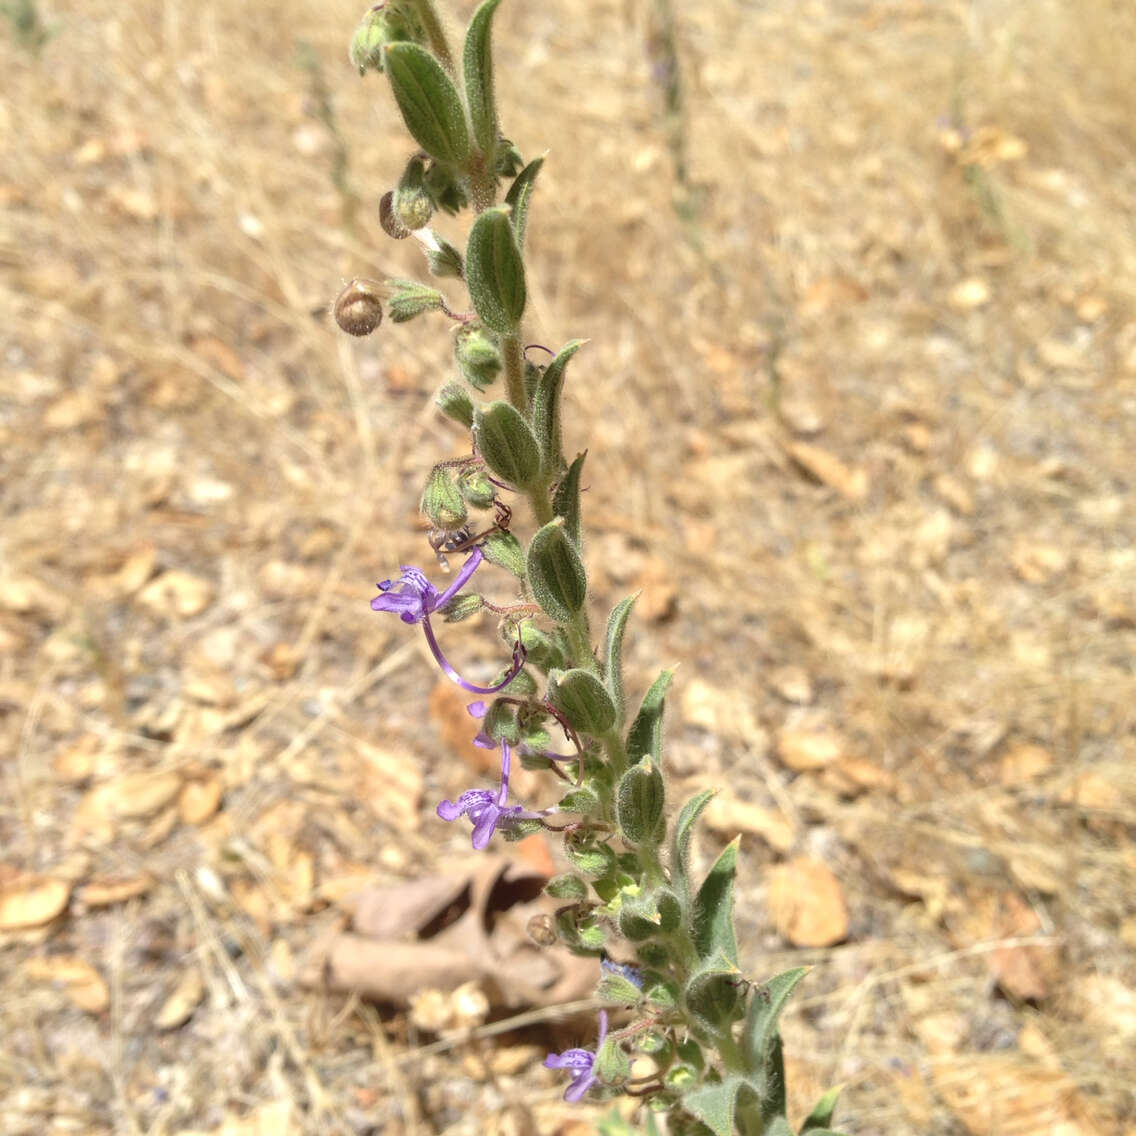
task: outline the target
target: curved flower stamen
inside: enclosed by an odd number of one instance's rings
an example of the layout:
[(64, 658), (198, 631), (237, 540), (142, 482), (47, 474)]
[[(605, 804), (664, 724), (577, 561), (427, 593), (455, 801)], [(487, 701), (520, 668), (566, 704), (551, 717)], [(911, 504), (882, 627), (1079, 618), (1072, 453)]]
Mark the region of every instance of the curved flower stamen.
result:
[(513, 649), (512, 663), (500, 682), (486, 687), (476, 685), (462, 678), (445, 657), (435, 635), (429, 618), (432, 613), (444, 609), (470, 579), (483, 560), (481, 549), (475, 546), (454, 580), (444, 592), (439, 592), (420, 569), (413, 566), (403, 566), (401, 576), (396, 580), (384, 580), (377, 585), (382, 594), (371, 599), (372, 611), (396, 613), (404, 623), (422, 625), (431, 653), (445, 674), (454, 682), (469, 692), (483, 694), (496, 693), (510, 684), (524, 666), (526, 651), (519, 638)]

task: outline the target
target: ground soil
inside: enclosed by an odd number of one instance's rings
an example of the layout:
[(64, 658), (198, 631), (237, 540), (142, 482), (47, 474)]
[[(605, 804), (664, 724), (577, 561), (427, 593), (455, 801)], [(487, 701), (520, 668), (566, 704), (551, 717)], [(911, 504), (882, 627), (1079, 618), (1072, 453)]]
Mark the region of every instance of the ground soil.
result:
[[(1136, 1133), (1136, 511), (1132, 504), (1136, 432), (1136, 62), (1133, 11), (1109, 2), (709, 1), (674, 12), (678, 71), (668, 67), (664, 0), (505, 3), (497, 16), (503, 126), (527, 156), (549, 150), (530, 220), (529, 337), (549, 346), (586, 336), (566, 390), (568, 446), (589, 449), (585, 517), (594, 625), (628, 591), (643, 590), (629, 639), (628, 681), (642, 690), (662, 665), (679, 663), (664, 750), (675, 799), (707, 784), (723, 789), (700, 864), (742, 828), (742, 964), (754, 981), (801, 962), (815, 967), (784, 1027), (795, 1118), (826, 1085), (845, 1084), (839, 1122), (853, 1134)], [(0, 1126), (6, 1133), (586, 1133), (600, 1108), (564, 1106), (543, 1052), (587, 1040), (588, 1018), (564, 1028), (547, 1007), (500, 1033), (432, 1033), (428, 1016), (303, 984), (305, 958), (322, 935), (343, 925), (358, 888), (410, 881), (468, 859), (468, 836), (433, 815), (472, 775), (453, 743), (455, 712), (414, 629), (368, 611), (374, 581), (432, 558), (415, 509), (427, 469), (464, 443), (432, 405), (452, 369), (445, 321), (392, 325), (359, 342), (337, 332), (326, 311), (347, 278), (425, 275), (416, 242), (384, 238), (375, 207), (409, 153), (382, 76), (357, 77), (345, 60), (357, 4), (64, 0), (37, 5), (51, 35), (37, 50), (0, 23), (0, 281), (4, 311), (0, 381), (0, 935)], [(486, 676), (500, 663), (491, 622), (445, 628), (455, 659)], [(770, 900), (816, 890), (803, 911)]]

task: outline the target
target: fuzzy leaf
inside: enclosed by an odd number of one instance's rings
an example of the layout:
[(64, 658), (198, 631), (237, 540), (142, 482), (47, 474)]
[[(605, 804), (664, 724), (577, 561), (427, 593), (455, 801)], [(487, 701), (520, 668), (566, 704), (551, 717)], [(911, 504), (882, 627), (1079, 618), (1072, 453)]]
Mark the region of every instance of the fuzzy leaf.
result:
[(485, 0), (475, 12), (468, 27), (463, 50), (463, 65), (466, 95), (475, 141), (487, 160), (487, 164), (492, 168), (498, 137), (491, 45), (492, 18), (500, 0)]
[(473, 436), (478, 452), (492, 471), (505, 481), (518, 488), (526, 488), (539, 473), (539, 455), (533, 434), (523, 416), (508, 402), (496, 401), (474, 414)]
[(611, 729), (615, 721), (615, 705), (609, 693), (599, 679), (589, 672), (580, 668), (575, 668), (549, 681), (548, 698), (552, 705), (559, 709), (578, 732), (600, 738)]
[(685, 1094), (682, 1098), (682, 1107), (707, 1126), (717, 1136), (733, 1136), (736, 1099), (742, 1084), (742, 1078), (732, 1075), (719, 1083), (701, 1086)]
[(456, 87), (437, 60), (424, 48), (412, 42), (396, 42), (384, 47), (385, 69), (390, 79), (397, 104), (410, 134), (426, 152), (438, 161), (459, 166), (468, 159), (470, 144), (464, 108)]
[(526, 291), (524, 266), (506, 207), (486, 209), (478, 216), (468, 238), (465, 261), (465, 276), (471, 300), (479, 317), (486, 327), (501, 334), (513, 334), (519, 325), (526, 306)]
[(550, 476), (557, 476), (565, 465), (562, 450), (560, 416), (560, 403), (567, 363), (586, 340), (570, 340), (545, 368), (538, 381), (534, 395), (532, 419), (534, 431), (539, 442), (544, 471)]
[(604, 666), (604, 678), (607, 688), (613, 699), (616, 709), (616, 729), (622, 729), (625, 716), (625, 705), (622, 676), (622, 649), (625, 630), (630, 613), (638, 597), (638, 593), (624, 599), (613, 609), (608, 621), (605, 639)]
[(808, 972), (809, 968), (799, 967), (779, 974), (751, 992), (748, 1010), (740, 1041), (749, 1067), (757, 1073), (764, 1069), (767, 1056), (777, 1036), (779, 1018), (794, 988)]
[(560, 480), (553, 497), (553, 508), (556, 515), (563, 518), (565, 530), (577, 549), (581, 550), (580, 505), (580, 483), (583, 465), (587, 455), (587, 450), (577, 455), (567, 472)]
[(645, 757), (625, 772), (617, 788), (617, 820), (622, 836), (630, 845), (659, 845), (663, 837), (663, 815), (665, 800), (663, 779), (657, 765), (649, 757)]
[(650, 755), (661, 765), (661, 730), (665, 696), (674, 675), (674, 670), (664, 670), (654, 682), (644, 697), (637, 715), (628, 734), (627, 745), (628, 756), (633, 761), (644, 755)]
[(703, 959), (707, 958), (717, 951), (721, 953), (737, 967), (737, 945), (733, 923), (734, 889), (739, 841), (736, 837), (725, 847), (707, 875), (695, 899), (693, 912), (695, 945)]
[(516, 536), (510, 532), (496, 531), (482, 542), (481, 547), (484, 558), (491, 563), (507, 570), (520, 579), (524, 578), (526, 571), (525, 551)]
[(535, 598), (542, 610), (558, 623), (570, 623), (582, 606), (586, 597), (587, 583), (583, 565), (575, 548), (564, 531), (562, 524), (554, 521), (546, 525), (535, 534), (530, 544), (527, 556), (528, 577)]
[(388, 305), (388, 309), (392, 322), (399, 323), (406, 322), (426, 312), (441, 310), (444, 305), (444, 297), (435, 289), (413, 280), (399, 279), (386, 280), (387, 287), (391, 289)]
[(529, 208), (536, 178), (544, 162), (544, 157), (540, 156), (529, 163), (517, 176), (506, 195), (505, 202), (512, 210), (511, 218), (518, 245), (523, 250)]
[(831, 1131), (830, 1127), (841, 1090), (841, 1086), (837, 1086), (824, 1093), (802, 1125), (801, 1134), (812, 1133), (816, 1136), (822, 1136), (826, 1133)]
[(714, 796), (714, 790), (704, 790), (688, 801), (683, 807), (676, 822), (672, 839), (671, 870), (673, 879), (683, 897), (689, 897), (690, 891), (689, 866), (690, 848), (695, 824), (702, 811)]

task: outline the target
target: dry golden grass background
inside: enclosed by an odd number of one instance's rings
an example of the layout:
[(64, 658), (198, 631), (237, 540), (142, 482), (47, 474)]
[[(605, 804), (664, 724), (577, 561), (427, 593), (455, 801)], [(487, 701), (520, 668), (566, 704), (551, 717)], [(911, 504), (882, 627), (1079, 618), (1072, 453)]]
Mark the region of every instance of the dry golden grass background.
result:
[[(550, 148), (530, 223), (530, 338), (590, 337), (569, 378), (570, 440), (590, 448), (586, 518), (596, 618), (632, 588), (645, 590), (630, 649), (633, 680), (680, 661), (666, 748), (678, 789), (725, 786), (703, 857), (743, 828), (743, 962), (755, 978), (804, 961), (816, 966), (785, 1026), (795, 1116), (824, 1085), (846, 1082), (841, 1121), (849, 1133), (1103, 1134), (1136, 1132), (1136, 714), (1136, 516), (1131, 499), (1136, 433), (1136, 12), (1109, 0), (706, 2), (675, 13), (686, 108), (687, 184), (678, 186), (653, 63), (659, 9), (645, 0), (511, 3), (496, 18), (503, 123), (527, 156)], [(374, 581), (429, 553), (413, 512), (426, 469), (461, 443), (431, 406), (450, 370), (447, 331), (423, 321), (350, 342), (318, 314), (349, 276), (422, 275), (421, 254), (380, 234), (374, 205), (408, 154), (382, 78), (359, 79), (345, 63), (357, 2), (44, 3), (53, 36), (37, 57), (3, 27), (0, 450), (4, 523), (0, 539), (0, 1127), (5, 1133), (582, 1132), (593, 1112), (562, 1107), (539, 1030), (436, 1046), (406, 1016), (298, 984), (302, 956), (363, 882), (410, 880), (469, 847), (432, 809), (471, 777), (440, 737), (448, 710), (418, 638), (366, 609)], [(320, 63), (360, 204), (353, 230), (332, 181), (336, 141), (319, 116), (300, 44)], [(801, 872), (824, 876), (830, 892), (818, 911), (776, 912), (769, 893)], [(487, 625), (446, 629), (457, 658), (489, 674), (500, 652)], [(797, 948), (802, 920), (836, 924), (849, 916), (840, 944)]]

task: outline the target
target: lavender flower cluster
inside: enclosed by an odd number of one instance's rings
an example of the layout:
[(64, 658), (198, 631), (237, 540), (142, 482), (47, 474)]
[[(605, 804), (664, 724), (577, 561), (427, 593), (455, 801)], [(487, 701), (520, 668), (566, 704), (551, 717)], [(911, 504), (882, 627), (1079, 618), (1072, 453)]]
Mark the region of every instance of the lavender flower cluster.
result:
[[(500, 0), (484, 0), (473, 14), (459, 56), (453, 52), (433, 0), (389, 0), (369, 7), (351, 43), (350, 58), (360, 73), (385, 73), (405, 126), (416, 143), (398, 183), (379, 201), (379, 224), (392, 239), (417, 239), (432, 275), (464, 284), (472, 310), (457, 310), (440, 290), (415, 280), (351, 281), (334, 310), (343, 331), (366, 336), (382, 325), (384, 305), (394, 323), (434, 314), (454, 324), (454, 357), (460, 381), (446, 383), (437, 398), (440, 411), (471, 433), (469, 456), (437, 462), (423, 490), (422, 509), (432, 527), (430, 542), (443, 568), (449, 556), (466, 555), (452, 583), (440, 591), (417, 566), (379, 584), (371, 608), (421, 626), (433, 658), (447, 677), (477, 698), (468, 704), (478, 746), (501, 751), (498, 788), (473, 787), (436, 807), (442, 821), (469, 820), (475, 850), (543, 828), (562, 834), (568, 870), (549, 881), (546, 893), (563, 902), (555, 919), (557, 940), (564, 949), (600, 960), (596, 997), (601, 1003), (596, 1046), (547, 1055), (544, 1065), (569, 1074), (566, 1101), (626, 1094), (644, 1101), (646, 1132), (657, 1135), (656, 1114), (666, 1113), (669, 1133), (760, 1136), (830, 1136), (836, 1093), (826, 1094), (798, 1131), (787, 1122), (779, 1016), (805, 969), (796, 968), (757, 986), (742, 976), (733, 917), (738, 841), (729, 844), (699, 880), (690, 865), (695, 826), (712, 793), (699, 793), (672, 816), (668, 807), (661, 723), (671, 672), (664, 669), (629, 716), (623, 674), (623, 641), (636, 597), (615, 604), (598, 648), (591, 635), (581, 530), (581, 481), (586, 452), (568, 462), (563, 449), (562, 394), (569, 363), (583, 343), (571, 340), (541, 366), (530, 359), (521, 332), (527, 297), (523, 244), (542, 157), (528, 163), (500, 130), (494, 90), (492, 25)], [(494, 681), (481, 686), (462, 676), (443, 653), (435, 623), (464, 620), (482, 611), (495, 615), (512, 656)], [(543, 810), (508, 803), (513, 758), (559, 778), (560, 799)], [(469, 588), (486, 560), (514, 577), (517, 598), (501, 606)], [(431, 226), (434, 217), (470, 208), (476, 215), (463, 250)], [(535, 531), (524, 544), (512, 530), (514, 507), (525, 505)], [(633, 1131), (615, 1114), (600, 1125), (609, 1136)], [(500, 379), (504, 398), (481, 400)], [(553, 749), (555, 735), (564, 736), (569, 752)]]

